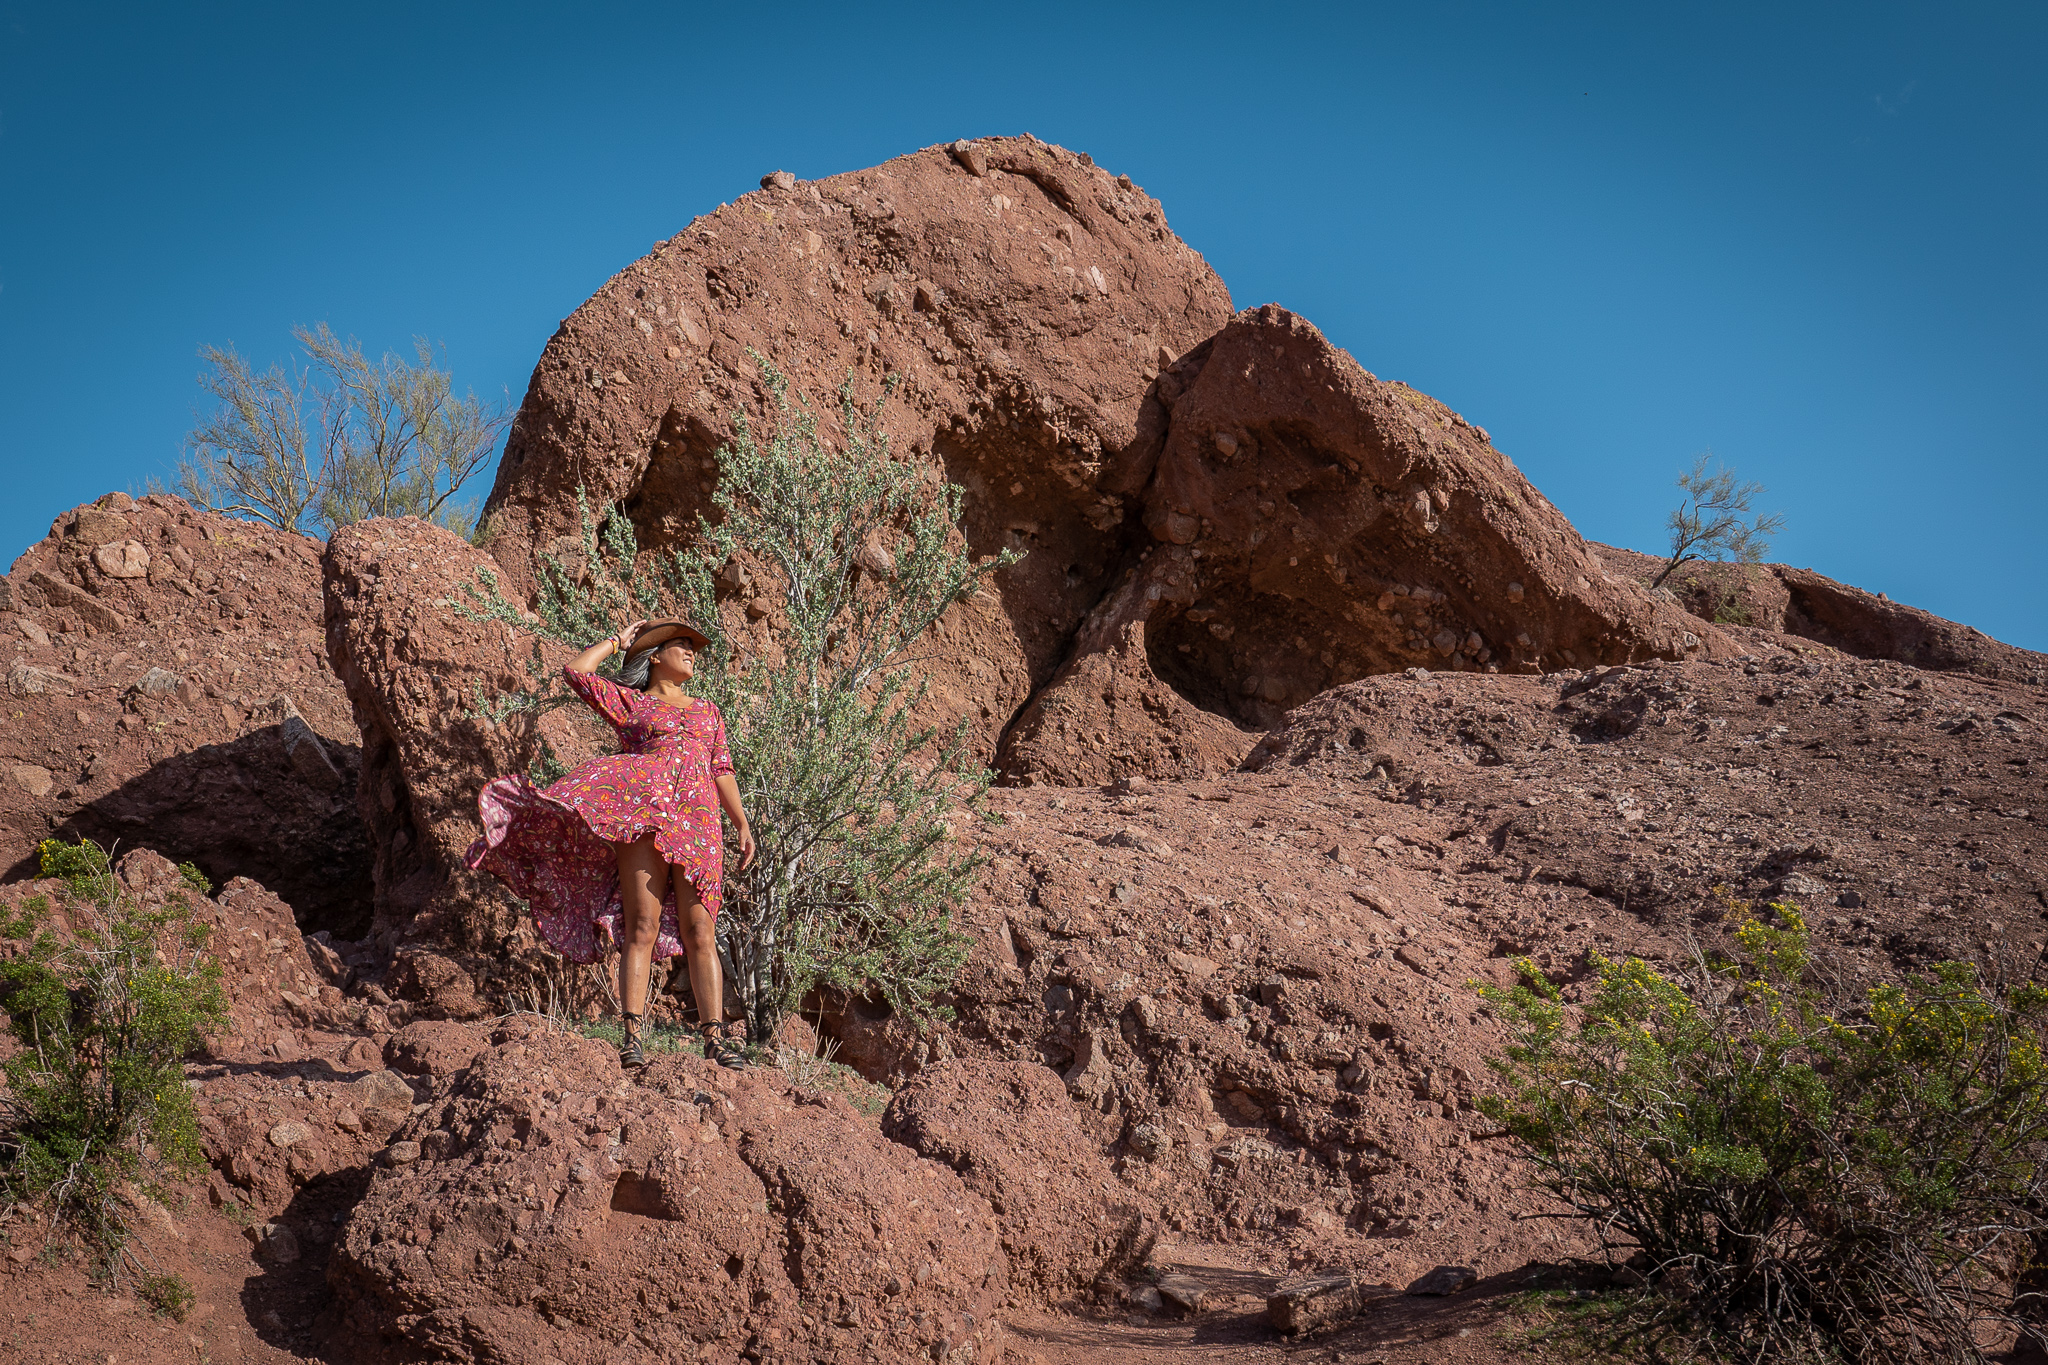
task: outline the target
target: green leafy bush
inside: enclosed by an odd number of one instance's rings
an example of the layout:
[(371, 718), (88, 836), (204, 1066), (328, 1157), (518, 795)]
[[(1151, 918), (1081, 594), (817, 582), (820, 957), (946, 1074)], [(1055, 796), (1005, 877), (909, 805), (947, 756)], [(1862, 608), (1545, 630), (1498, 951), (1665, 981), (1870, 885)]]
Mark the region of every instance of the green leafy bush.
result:
[(205, 954), (208, 932), (181, 893), (159, 908), (140, 906), (123, 892), (102, 849), (47, 840), (41, 847), (42, 872), (68, 882), (61, 910), (40, 897), (27, 898), (14, 913), (0, 913), (0, 939), (10, 940), (11, 955), (0, 961), (0, 1000), (20, 1049), (0, 1066), (8, 1091), (0, 1103), (0, 1191), (15, 1199), (48, 1198), (108, 1260), (117, 1260), (125, 1238), (117, 1197), (123, 1181), (148, 1180), (161, 1168), (189, 1175), (203, 1163), (194, 1111), (181, 1060), (227, 1019), (218, 963)]
[(1838, 1005), (1813, 972), (1807, 929), (1795, 906), (1779, 903), (1761, 920), (1739, 905), (1738, 961), (1695, 964), (1689, 978), (1670, 977), (1643, 961), (1593, 958), (1599, 985), (1576, 1015), (1528, 962), (1520, 986), (1481, 992), (1510, 1028), (1511, 1044), (1492, 1064), (1507, 1090), (1481, 1103), (1534, 1165), (1538, 1185), (1609, 1240), (1638, 1246), (1651, 1272), (1721, 1347), (1743, 1359), (1981, 1360), (1987, 1324), (2014, 1313), (2013, 1289), (2043, 1223), (2044, 1141), (2048, 1141), (2048, 1082), (2041, 1048), (2048, 993), (2037, 986), (1987, 984), (1968, 963), (1942, 963), (1905, 982), (1882, 985)]
[(188, 1282), (181, 1276), (174, 1273), (143, 1275), (137, 1286), (137, 1297), (157, 1315), (182, 1323), (186, 1321), (196, 1301), (196, 1294)]
[[(849, 383), (840, 391), (841, 439), (835, 448), (771, 362), (755, 355), (770, 396), (771, 429), (758, 435), (741, 414), (733, 442), (717, 451), (716, 522), (701, 521), (691, 545), (643, 560), (626, 516), (613, 512), (600, 525), (581, 501), (582, 562), (573, 568), (544, 553), (536, 562), (537, 594), (530, 614), (504, 598), (496, 578), (484, 570), (457, 611), (579, 649), (635, 618), (680, 609), (711, 636), (691, 689), (724, 712), (739, 786), (759, 848), (755, 866), (743, 874), (729, 857), (719, 938), (757, 1046), (821, 982), (873, 994), (914, 1018), (930, 1015), (965, 956), (952, 914), (979, 862), (954, 844), (948, 816), (978, 809), (990, 776), (969, 753), (966, 721), (945, 735), (911, 720), (925, 693), (912, 649), (951, 604), (968, 598), (1015, 553), (973, 561), (959, 535), (963, 490), (927, 481), (917, 464), (893, 458), (880, 416), (888, 393), (864, 410)], [(718, 609), (715, 576), (748, 562), (762, 567), (758, 591), (779, 593), (772, 649), (737, 666)], [(475, 713), (498, 724), (570, 701), (535, 644), (525, 689), (475, 700)], [(535, 779), (559, 768), (536, 739)]]

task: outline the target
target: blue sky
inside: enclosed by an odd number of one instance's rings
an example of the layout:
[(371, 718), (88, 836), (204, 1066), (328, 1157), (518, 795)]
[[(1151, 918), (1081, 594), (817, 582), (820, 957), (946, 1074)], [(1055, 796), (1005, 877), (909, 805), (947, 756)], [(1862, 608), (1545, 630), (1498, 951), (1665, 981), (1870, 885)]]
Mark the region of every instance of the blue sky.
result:
[(1588, 537), (1655, 551), (1679, 472), (1704, 448), (1770, 489), (1765, 505), (1788, 519), (1775, 556), (2048, 650), (2047, 502), (2048, 210), (2048, 7), (2009, 5), (1061, 5), (22, 5), (0, 0), (0, 528), (0, 554), (18, 554), (66, 507), (169, 471), (195, 415), (199, 346), (230, 342), (260, 363), (287, 358), (291, 325), (325, 320), (378, 351), (423, 334), (444, 345), (459, 384), (517, 399), (555, 323), (652, 242), (779, 168), (820, 177), (955, 137), (1026, 131), (1089, 153), (1163, 199), (1174, 228), (1214, 264), (1241, 308), (1275, 300), (1308, 316), (1374, 372), (1430, 391), (1481, 424)]

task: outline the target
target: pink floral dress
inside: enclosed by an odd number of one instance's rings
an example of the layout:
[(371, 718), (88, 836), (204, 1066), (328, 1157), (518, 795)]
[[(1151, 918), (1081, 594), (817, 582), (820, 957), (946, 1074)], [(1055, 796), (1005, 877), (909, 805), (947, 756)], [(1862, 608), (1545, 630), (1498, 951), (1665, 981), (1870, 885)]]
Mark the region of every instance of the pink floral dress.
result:
[(483, 833), (465, 855), (469, 868), (491, 872), (530, 906), (541, 935), (564, 956), (579, 963), (597, 962), (617, 936), (621, 905), (614, 846), (651, 834), (671, 871), (654, 957), (665, 960), (685, 951), (679, 939), (675, 887), (678, 876), (690, 883), (714, 920), (722, 900), (723, 829), (714, 778), (733, 771), (723, 719), (715, 704), (694, 697), (676, 705), (617, 685), (601, 676), (564, 669), (567, 684), (615, 728), (624, 752), (587, 761), (544, 790), (519, 775), (488, 782), (478, 797)]

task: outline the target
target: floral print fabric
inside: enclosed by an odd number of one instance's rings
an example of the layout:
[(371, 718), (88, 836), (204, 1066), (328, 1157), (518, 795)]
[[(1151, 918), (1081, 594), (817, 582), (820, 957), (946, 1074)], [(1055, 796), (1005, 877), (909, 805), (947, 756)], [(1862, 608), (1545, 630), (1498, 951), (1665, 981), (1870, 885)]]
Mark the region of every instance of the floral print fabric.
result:
[(671, 874), (654, 955), (663, 960), (685, 951), (679, 941), (675, 888), (678, 877), (689, 882), (714, 920), (722, 900), (723, 829), (714, 778), (733, 771), (723, 719), (715, 705), (694, 697), (676, 705), (620, 686), (598, 675), (564, 669), (567, 684), (614, 727), (624, 752), (587, 761), (543, 790), (522, 776), (501, 777), (485, 785), (478, 798), (484, 832), (465, 855), (468, 867), (491, 872), (531, 906), (539, 932), (558, 952), (578, 963), (596, 962), (617, 937), (621, 906), (614, 846), (652, 833)]

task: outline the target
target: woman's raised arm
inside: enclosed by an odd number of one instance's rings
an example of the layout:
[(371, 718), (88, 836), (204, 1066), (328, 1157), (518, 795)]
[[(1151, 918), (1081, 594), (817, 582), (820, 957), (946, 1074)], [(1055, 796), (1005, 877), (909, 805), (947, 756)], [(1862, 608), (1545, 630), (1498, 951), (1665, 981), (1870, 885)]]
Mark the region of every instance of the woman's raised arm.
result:
[(644, 619), (630, 624), (614, 635), (593, 643), (565, 666), (569, 669), (581, 673), (593, 673), (597, 667), (614, 653), (623, 651), (646, 623)]

